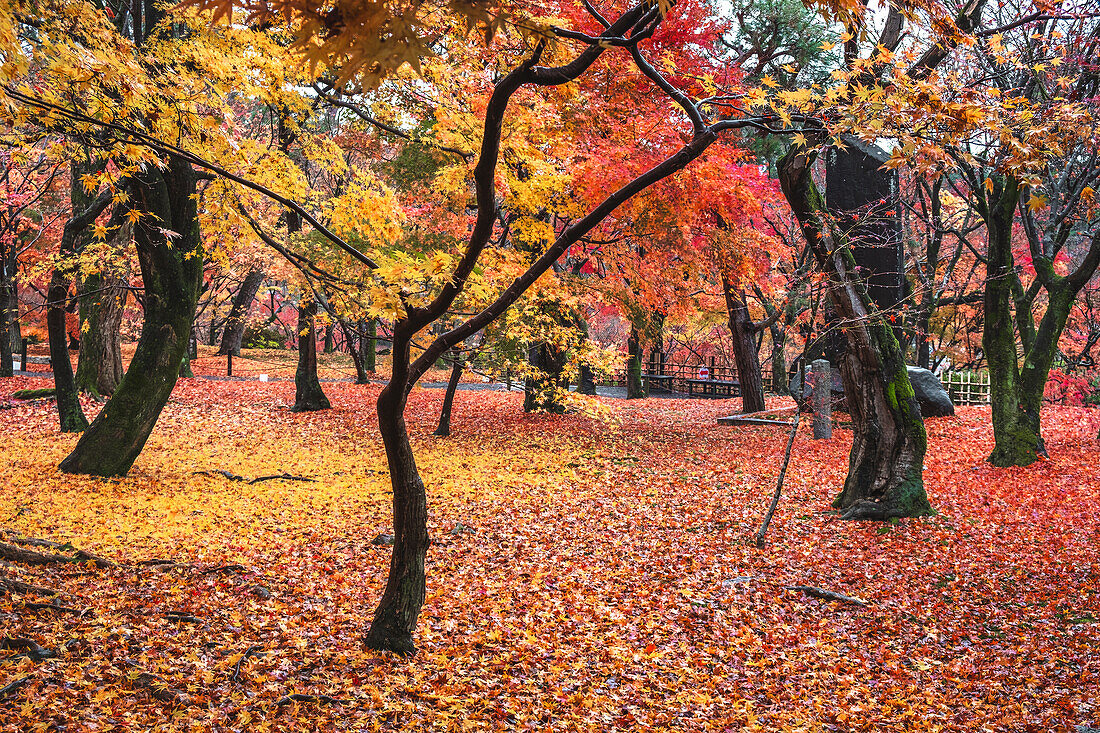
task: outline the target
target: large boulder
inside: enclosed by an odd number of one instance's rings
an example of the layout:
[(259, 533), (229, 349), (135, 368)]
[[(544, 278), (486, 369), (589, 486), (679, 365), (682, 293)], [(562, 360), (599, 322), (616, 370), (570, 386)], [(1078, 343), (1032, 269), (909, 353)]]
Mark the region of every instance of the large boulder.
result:
[(954, 405), (948, 393), (944, 388), (939, 378), (927, 369), (911, 366), (907, 366), (908, 375), (924, 418), (932, 417), (951, 416), (955, 414)]

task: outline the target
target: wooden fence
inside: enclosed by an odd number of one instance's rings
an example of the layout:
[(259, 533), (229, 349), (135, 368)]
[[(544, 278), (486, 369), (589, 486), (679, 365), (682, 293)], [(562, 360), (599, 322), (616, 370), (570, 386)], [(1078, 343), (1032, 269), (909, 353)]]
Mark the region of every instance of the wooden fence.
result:
[(982, 405), (990, 403), (990, 379), (988, 371), (945, 371), (940, 376), (941, 381), (955, 405)]

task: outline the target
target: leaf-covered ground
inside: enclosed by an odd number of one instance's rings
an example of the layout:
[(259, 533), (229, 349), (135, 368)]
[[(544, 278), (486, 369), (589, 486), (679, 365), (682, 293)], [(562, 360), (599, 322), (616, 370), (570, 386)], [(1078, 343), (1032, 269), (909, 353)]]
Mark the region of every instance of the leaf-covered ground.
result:
[[(799, 436), (782, 500), (763, 551), (751, 543), (775, 480), (784, 440), (782, 428), (718, 428), (715, 417), (734, 411), (735, 402), (669, 401), (608, 402), (614, 422), (519, 413), (521, 394), (459, 392), (452, 438), (430, 438), (442, 393), (418, 389), (411, 399), (410, 424), (430, 493), (429, 590), (415, 659), (399, 660), (364, 650), (359, 642), (385, 578), (389, 550), (370, 541), (388, 530), (388, 481), (371, 410), (377, 387), (326, 385), (337, 409), (319, 414), (291, 414), (292, 383), (182, 381), (130, 477), (112, 482), (62, 475), (54, 468), (76, 439), (57, 435), (53, 404), (41, 402), (0, 410), (1, 541), (33, 536), (72, 545), (118, 563), (103, 569), (85, 563), (3, 566), (4, 578), (60, 590), (57, 599), (8, 593), (0, 603), (0, 636), (9, 648), (0, 667), (0, 728), (87, 730), (907, 730), (1072, 731), (1079, 725), (1100, 727), (1100, 529), (1099, 412), (1050, 407), (1045, 428), (1052, 459), (1025, 469), (993, 469), (982, 460), (991, 446), (988, 408), (964, 408), (957, 417), (929, 421), (930, 447), (925, 476), (937, 517), (892, 524), (840, 522), (826, 511), (844, 473), (849, 432), (823, 443)], [(866, 599), (866, 606), (819, 600), (787, 587), (814, 586)], [(43, 378), (15, 378), (0, 385), (0, 404), (17, 388), (47, 385)], [(218, 470), (249, 478), (287, 473), (317, 480), (232, 481)], [(57, 654), (42, 660), (20, 638)]]

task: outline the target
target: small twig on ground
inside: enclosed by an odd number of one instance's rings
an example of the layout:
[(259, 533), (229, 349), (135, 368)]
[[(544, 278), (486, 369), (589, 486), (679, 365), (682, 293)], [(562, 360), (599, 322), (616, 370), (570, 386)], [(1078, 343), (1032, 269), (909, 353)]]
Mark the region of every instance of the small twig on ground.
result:
[(258, 645), (252, 645), (241, 656), (241, 657), (236, 663), (233, 668), (233, 673), (230, 679), (234, 683), (238, 678), (241, 666), (245, 660), (246, 660), (260, 648)]
[(866, 606), (870, 603), (862, 599), (836, 592), (823, 589), (817, 587), (796, 585), (797, 586), (787, 586), (787, 589), (799, 591), (807, 595), (824, 600), (855, 604), (861, 606)]
[(796, 412), (794, 420), (791, 424), (791, 428), (788, 438), (784, 458), (778, 478), (776, 488), (771, 503), (755, 540), (757, 548), (762, 548), (764, 544), (764, 538), (779, 501), (790, 459), (793, 445), (797, 432), (800, 420), (800, 413)]
[[(185, 705), (190, 702), (190, 696), (183, 692), (170, 688), (164, 680), (148, 672), (141, 671), (136, 676), (129, 678), (133, 685), (145, 688), (153, 698), (159, 701), (169, 703), (177, 703)], [(138, 664), (130, 660), (123, 660), (124, 664), (136, 669), (140, 669)]]
[(205, 619), (184, 612), (176, 611), (168, 611), (164, 614), (166, 618), (172, 621), (191, 623), (205, 623)]

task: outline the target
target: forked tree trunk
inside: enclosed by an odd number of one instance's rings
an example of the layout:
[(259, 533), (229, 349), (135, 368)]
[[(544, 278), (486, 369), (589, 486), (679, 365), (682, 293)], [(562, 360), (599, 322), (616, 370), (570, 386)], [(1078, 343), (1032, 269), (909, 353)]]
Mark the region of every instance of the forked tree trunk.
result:
[(463, 371), (463, 364), (460, 350), (456, 349), (452, 351), (452, 368), (449, 378), (438, 424), (433, 436), (446, 437), (451, 434), (451, 415), (454, 397)]
[(832, 504), (848, 519), (880, 519), (926, 515), (932, 512), (923, 484), (922, 470), (927, 441), (920, 410), (908, 377), (903, 352), (885, 318), (870, 306), (867, 291), (855, 272), (854, 261), (842, 235), (829, 225), (824, 203), (811, 178), (811, 167), (816, 153), (793, 148), (780, 162), (780, 184), (819, 265), (829, 278), (829, 296), (835, 310), (844, 325), (847, 347), (840, 366), (853, 423), (853, 442), (844, 489)]
[(734, 359), (742, 397), (742, 409), (744, 413), (760, 412), (766, 409), (764, 395), (763, 382), (756, 337), (760, 329), (754, 324), (749, 313), (745, 291), (735, 289), (727, 279), (723, 276), (723, 288), (727, 306), (728, 322), (731, 333)]
[(296, 391), (295, 403), (290, 410), (294, 412), (313, 411), (330, 409), (331, 405), (320, 385), (317, 370), (317, 343), (315, 321), (317, 306), (314, 300), (303, 301), (299, 303), (298, 316), (298, 362), (295, 379)]
[(428, 547), (426, 490), (417, 469), (404, 418), (409, 357), (409, 336), (400, 326), (395, 325), (392, 350), (395, 372), (380, 394), (377, 403), (379, 427), (386, 453), (393, 494), (393, 518), (394, 540), (386, 586), (365, 641), (369, 648), (407, 655), (416, 652), (412, 634), (425, 597), (425, 557)]
[(627, 344), (628, 357), (626, 367), (626, 377), (627, 399), (643, 398), (646, 396), (642, 377), (642, 365), (643, 357), (640, 334), (636, 328), (632, 327)]
[[(1046, 298), (1045, 309), (1036, 327), (1029, 299), (1017, 300), (1015, 292), (1018, 286), (1013, 253), (1013, 224), (1021, 193), (1019, 183), (1012, 178), (992, 180), (991, 202), (982, 208), (988, 236), (987, 279), (983, 305), (984, 309), (983, 347), (990, 369), (992, 417), (995, 445), (989, 459), (994, 466), (1026, 466), (1047, 455), (1040, 422), (1043, 393), (1057, 352), (1057, 345), (1078, 294), (1100, 267), (1100, 232), (1095, 233), (1090, 245), (1071, 273), (1061, 276), (1055, 273), (1052, 261), (1032, 256), (1038, 282), (1042, 283)], [(1024, 346), (1023, 360), (1017, 354), (1017, 335)]]
[(201, 285), (203, 266), (196, 197), (196, 175), (186, 162), (171, 156), (164, 170), (150, 166), (133, 177), (131, 185), (131, 206), (143, 215), (133, 228), (145, 293), (145, 318), (134, 356), (118, 388), (60, 467), (65, 472), (108, 477), (125, 475), (138, 457), (175, 385), (187, 348)]
[[(89, 427), (79, 402), (79, 395), (76, 385), (69, 354), (69, 340), (66, 321), (66, 308), (71, 280), (63, 263), (52, 272), (47, 294), (47, 311), (46, 316), (51, 365), (53, 371), (61, 432), (80, 432)], [(73, 212), (63, 229), (60, 250), (63, 259), (76, 253), (80, 247), (80, 241), (86, 230), (105, 209), (112, 199), (109, 195), (102, 195), (92, 202), (84, 191), (80, 178), (87, 171), (75, 162), (71, 167), (71, 200)]]
[(120, 328), (127, 294), (125, 279), (113, 272), (89, 275), (83, 280), (79, 301), (81, 329), (82, 334), (76, 374), (76, 384), (78, 389), (97, 398), (112, 395), (123, 377)]
[(226, 320), (219, 349), (217, 355), (225, 356), (231, 354), (239, 357), (247, 322), (249, 312), (265, 276), (263, 271), (258, 269), (251, 269), (246, 275), (241, 285), (233, 299), (230, 312)]

